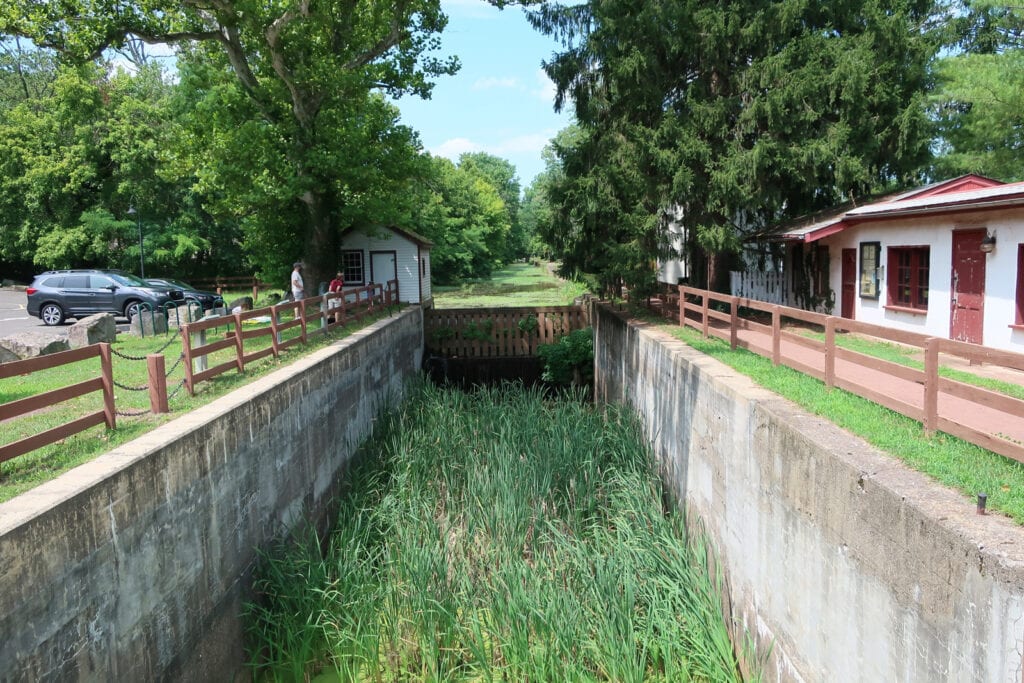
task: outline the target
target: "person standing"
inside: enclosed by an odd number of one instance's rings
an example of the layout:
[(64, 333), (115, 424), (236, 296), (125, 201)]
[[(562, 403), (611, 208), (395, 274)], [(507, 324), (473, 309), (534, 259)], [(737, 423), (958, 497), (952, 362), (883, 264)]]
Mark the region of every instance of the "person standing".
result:
[[(341, 299), (344, 283), (343, 273), (339, 270), (335, 277), (330, 282), (328, 290), (331, 293), (336, 295), (336, 297), (329, 300), (328, 307), (330, 309), (336, 309), (341, 307)], [(335, 322), (339, 318), (336, 312), (334, 316)]]
[(302, 262), (295, 262), (293, 265), (293, 271), (291, 277), (291, 287), (293, 300), (297, 301), (304, 298), (304, 283), (301, 272), (303, 266)]

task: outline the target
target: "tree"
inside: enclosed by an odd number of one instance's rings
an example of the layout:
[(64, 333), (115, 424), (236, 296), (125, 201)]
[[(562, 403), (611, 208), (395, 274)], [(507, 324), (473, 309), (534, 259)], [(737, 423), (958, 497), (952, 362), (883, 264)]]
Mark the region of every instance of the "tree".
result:
[(493, 186), (504, 203), (508, 216), (508, 221), (511, 228), (509, 238), (502, 255), (505, 262), (525, 257), (527, 252), (527, 245), (519, 221), (519, 215), (521, 200), (521, 189), (515, 166), (505, 159), (483, 152), (473, 152), (460, 155), (458, 164), (460, 169), (478, 175)]
[(939, 153), (933, 173), (940, 178), (971, 172), (1006, 180), (1024, 179), (1024, 29), (1024, 17), (1010, 8), (984, 0), (968, 3), (966, 10), (952, 26), (949, 41), (959, 51), (940, 60), (937, 67), (937, 77), (941, 86), (931, 102), (938, 126)]
[[(147, 274), (170, 273), (180, 277), (202, 272), (212, 253), (211, 243), (231, 245), (236, 241), (200, 209), (201, 200), (173, 180), (160, 176), (161, 156), (177, 133), (167, 109), (172, 86), (156, 65), (143, 66), (137, 73), (112, 72), (105, 64), (58, 68), (43, 55), (22, 63), (18, 81), (35, 85), (29, 97), (19, 97), (0, 108), (0, 235), (0, 252), (6, 262), (19, 264), (19, 275), (26, 277), (39, 268), (95, 266), (114, 266), (134, 270), (140, 269), (140, 230), (144, 237)], [(21, 95), (22, 87), (9, 91)]]
[[(392, 3), (327, 0), (314, 3), (304, 0), (284, 4), (234, 0), (204, 3), (176, 0), (99, 4), (78, 0), (59, 3), (13, 0), (0, 8), (0, 33), (27, 37), (39, 44), (79, 59), (95, 59), (105, 48), (120, 47), (132, 36), (149, 43), (193, 45), (193, 58), (230, 72), (249, 109), (260, 141), (274, 140), (276, 166), (263, 180), (285, 183), (265, 190), (282, 200), (279, 223), (269, 228), (300, 235), (311, 281), (323, 280), (335, 267), (340, 214), (359, 197), (351, 196), (344, 171), (352, 170), (338, 137), (368, 111), (381, 111), (367, 95), (374, 89), (393, 97), (410, 92), (426, 97), (432, 87), (429, 79), (456, 71), (458, 60), (430, 57), (446, 21), (438, 0), (402, 0)], [(291, 215), (294, 206), (303, 208), (305, 216)], [(251, 169), (258, 178), (265, 168)]]
[(433, 278), (440, 283), (449, 284), (472, 278), (487, 278), (500, 263), (511, 228), (507, 209), (496, 188), (476, 171), (457, 166), (447, 159), (438, 157), (432, 159), (433, 174), (426, 197), (422, 198), (414, 223), (418, 231), (435, 243), (431, 260)]
[[(594, 246), (621, 239), (603, 213), (614, 200), (616, 214), (634, 219), (632, 272), (651, 273), (662, 241), (640, 217), (678, 206), (688, 234), (705, 253), (728, 250), (745, 232), (782, 219), (915, 181), (929, 157), (930, 128), (923, 101), (930, 82), (927, 67), (939, 44), (932, 22), (935, 6), (930, 0), (857, 0), (842, 3), (801, 1), (700, 3), (695, 0), (636, 4), (617, 0), (595, 0), (575, 7), (541, 9), (532, 19), (539, 29), (562, 38), (566, 48), (544, 66), (557, 87), (558, 106), (571, 102), (587, 138), (579, 157), (565, 167), (570, 178), (590, 178), (564, 197), (574, 202), (581, 234)], [(611, 251), (604, 268), (617, 262)]]

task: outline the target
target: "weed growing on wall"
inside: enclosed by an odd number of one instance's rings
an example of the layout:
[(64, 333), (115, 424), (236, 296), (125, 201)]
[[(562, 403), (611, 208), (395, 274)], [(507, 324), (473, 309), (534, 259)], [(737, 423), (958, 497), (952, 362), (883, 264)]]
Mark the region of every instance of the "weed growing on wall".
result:
[(700, 537), (688, 536), (680, 514), (662, 509), (662, 490), (634, 417), (614, 407), (602, 414), (576, 400), (545, 401), (540, 393), (509, 385), (468, 394), (425, 384), (415, 389), (400, 410), (384, 419), (351, 471), (336, 526), (324, 540), (314, 535), (284, 543), (263, 558), (256, 583), (259, 598), (247, 608), (253, 667), (260, 678), (281, 680), (380, 681), (730, 681), (739, 679), (739, 664), (721, 613), (721, 577), (710, 570), (710, 552)]

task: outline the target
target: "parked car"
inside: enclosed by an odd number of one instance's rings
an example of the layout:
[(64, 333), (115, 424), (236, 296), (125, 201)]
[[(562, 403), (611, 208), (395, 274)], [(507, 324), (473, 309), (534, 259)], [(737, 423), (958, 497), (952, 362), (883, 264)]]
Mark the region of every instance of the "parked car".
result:
[(134, 275), (123, 271), (103, 269), (50, 270), (37, 276), (27, 290), (27, 314), (39, 317), (47, 326), (59, 325), (67, 318), (81, 318), (95, 313), (110, 312), (131, 320), (146, 303), (154, 312), (170, 302), (184, 302), (184, 294), (179, 288), (157, 287)]
[(218, 302), (223, 304), (223, 300), (220, 295), (215, 292), (200, 290), (186, 283), (179, 280), (168, 278), (149, 278), (145, 281), (156, 287), (182, 290), (185, 301), (193, 300), (200, 304), (204, 311), (211, 310)]

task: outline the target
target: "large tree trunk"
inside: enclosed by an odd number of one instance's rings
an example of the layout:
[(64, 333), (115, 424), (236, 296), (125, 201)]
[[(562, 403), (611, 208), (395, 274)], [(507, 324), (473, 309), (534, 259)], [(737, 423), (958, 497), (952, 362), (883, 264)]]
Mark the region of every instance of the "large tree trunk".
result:
[(322, 282), (325, 287), (340, 267), (340, 251), (338, 235), (332, 223), (331, 200), (327, 195), (317, 192), (309, 192), (303, 198), (309, 213), (309, 224), (306, 231), (303, 260), (304, 264), (304, 279), (307, 296), (316, 296), (319, 292), (319, 286)]

